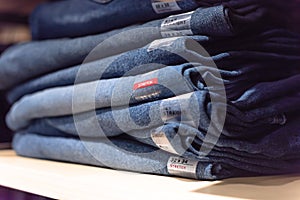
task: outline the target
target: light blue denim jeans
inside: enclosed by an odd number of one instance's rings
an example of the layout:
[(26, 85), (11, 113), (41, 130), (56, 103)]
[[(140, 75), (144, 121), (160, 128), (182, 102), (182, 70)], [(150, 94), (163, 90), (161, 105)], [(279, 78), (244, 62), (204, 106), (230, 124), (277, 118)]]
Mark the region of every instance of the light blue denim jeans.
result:
[[(179, 176), (187, 178), (193, 178), (201, 180), (215, 180), (233, 177), (256, 175), (263, 174), (263, 173), (249, 171), (240, 169), (227, 164), (227, 160), (249, 169), (253, 168), (257, 171), (262, 168), (264, 172), (268, 172), (269, 168), (248, 164), (244, 164), (236, 160), (217, 157), (205, 158), (199, 159), (183, 158), (157, 149), (153, 147), (130, 140), (122, 138), (114, 138), (110, 140), (81, 140), (69, 138), (53, 137), (46, 137), (28, 133), (24, 134), (16, 134), (13, 142), (13, 146), (18, 155), (43, 159), (63, 161), (82, 164), (85, 164), (137, 172), (156, 174), (171, 176)], [(186, 167), (185, 163), (193, 168), (185, 171), (173, 171), (175, 166), (169, 166), (173, 164), (180, 167)]]
[[(186, 120), (192, 122), (194, 127), (202, 130), (206, 132), (211, 121), (210, 119), (214, 105), (221, 113), (226, 107), (226, 112), (219, 117), (226, 115), (225, 127), (226, 131), (222, 134), (232, 137), (243, 137), (243, 135), (250, 135), (254, 137), (271, 131), (285, 125), (289, 121), (288, 114), (296, 111), (300, 108), (299, 103), (299, 94), (296, 86), (300, 80), (298, 75), (280, 81), (261, 83), (249, 89), (236, 101), (229, 101), (225, 104), (216, 102), (212, 103), (210, 99), (213, 95), (223, 100), (224, 97), (218, 97), (218, 91), (209, 93), (207, 88), (193, 92), (191, 96), (183, 95), (168, 99), (130, 106), (129, 109), (120, 107), (113, 109), (112, 108), (96, 110), (96, 113), (92, 112), (88, 112), (76, 115), (75, 118), (78, 119), (77, 124), (86, 131), (81, 131), (82, 136), (90, 137), (113, 136), (109, 134), (115, 133), (120, 134), (120, 133), (146, 129), (161, 125), (170, 119)], [(31, 124), (31, 130), (32, 132), (41, 130), (52, 133), (56, 130), (75, 135), (81, 134), (77, 132), (78, 128), (74, 122), (74, 116), (65, 116), (61, 117), (57, 117), (41, 119), (37, 120)], [(215, 124), (221, 123), (216, 119)], [(250, 94), (254, 98), (248, 98)], [(97, 127), (98, 123), (101, 128)], [(269, 95), (265, 95), (267, 91)], [(84, 135), (88, 133), (92, 135)]]
[[(257, 162), (261, 159), (245, 158), (232, 155), (225, 152), (212, 151), (210, 155), (201, 158), (186, 154), (183, 156), (178, 156), (163, 151), (159, 151), (157, 148), (125, 138), (119, 137), (108, 140), (101, 139), (93, 140), (80, 140), (71, 138), (53, 137), (48, 137), (27, 133), (16, 134), (14, 139), (13, 146), (16, 151), (19, 155), (30, 157), (71, 162), (125, 170), (146, 173), (166, 175), (174, 175), (189, 178), (193, 178), (203, 180), (215, 180), (233, 177), (283, 174), (297, 172), (300, 162), (296, 160), (288, 162), (280, 161), (278, 166), (274, 165), (275, 160), (266, 160), (262, 162)], [(186, 171), (172, 171), (172, 166), (170, 166), (170, 160), (172, 165), (177, 163), (179, 167), (186, 166), (184, 163), (192, 167)], [(284, 163), (294, 167), (288, 169), (281, 165)]]

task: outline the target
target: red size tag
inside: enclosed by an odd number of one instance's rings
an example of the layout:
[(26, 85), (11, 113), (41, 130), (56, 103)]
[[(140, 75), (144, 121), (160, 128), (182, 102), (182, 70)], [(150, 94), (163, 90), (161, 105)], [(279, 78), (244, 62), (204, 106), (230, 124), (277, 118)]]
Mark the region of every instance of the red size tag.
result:
[(136, 90), (138, 89), (147, 87), (158, 84), (158, 78), (155, 78), (148, 80), (134, 84), (134, 85), (133, 89)]

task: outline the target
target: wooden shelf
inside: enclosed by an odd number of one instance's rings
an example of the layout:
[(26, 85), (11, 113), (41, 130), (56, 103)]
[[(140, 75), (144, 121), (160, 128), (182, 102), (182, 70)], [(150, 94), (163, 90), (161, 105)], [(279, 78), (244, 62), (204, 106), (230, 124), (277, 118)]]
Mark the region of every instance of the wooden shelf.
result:
[(211, 199), (215, 200), (222, 199), (298, 199), (300, 198), (300, 175), (281, 176), (269, 177), (244, 178), (230, 179), (222, 181), (209, 182), (159, 176), (139, 174), (80, 165), (49, 161), (19, 157), (11, 150), (2, 150), (0, 153), (0, 185), (56, 199), (137, 199), (141, 200), (150, 199), (164, 199), (168, 200), (172, 199), (198, 199)]

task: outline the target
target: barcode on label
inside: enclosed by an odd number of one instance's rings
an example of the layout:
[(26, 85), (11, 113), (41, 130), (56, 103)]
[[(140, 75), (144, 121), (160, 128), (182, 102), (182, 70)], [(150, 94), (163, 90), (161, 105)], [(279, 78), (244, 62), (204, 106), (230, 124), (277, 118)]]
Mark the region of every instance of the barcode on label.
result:
[(176, 15), (174, 15), (169, 17), (164, 20), (163, 21), (161, 25), (161, 33), (162, 37), (166, 38), (167, 37), (172, 37), (188, 35), (193, 35), (193, 33), (191, 29), (191, 17), (193, 13), (194, 12), (191, 12), (182, 14)]
[(171, 0), (168, 2), (167, 2), (160, 0), (152, 0), (152, 6), (155, 12), (158, 14), (169, 12), (171, 12), (181, 10), (181, 9), (178, 5), (176, 1), (177, 0)]
[(183, 36), (186, 35), (190, 35), (190, 33), (187, 29), (187, 31), (182, 30), (184, 31), (176, 31), (164, 32), (163, 35), (164, 38), (173, 37)]
[(170, 7), (170, 4), (168, 3), (164, 3), (160, 4), (156, 4), (155, 7), (158, 9), (166, 8)]

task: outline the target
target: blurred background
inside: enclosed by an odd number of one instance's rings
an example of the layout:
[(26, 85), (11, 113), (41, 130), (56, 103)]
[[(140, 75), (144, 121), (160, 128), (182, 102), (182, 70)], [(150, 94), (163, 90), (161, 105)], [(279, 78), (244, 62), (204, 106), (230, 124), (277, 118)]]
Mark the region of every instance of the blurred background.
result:
[[(27, 41), (31, 39), (29, 27), (28, 23), (28, 19), (30, 14), (37, 4), (41, 3), (43, 0), (0, 0), (0, 54), (7, 48), (12, 45), (16, 43)], [(4, 117), (6, 112), (7, 112), (8, 106), (4, 95), (6, 91), (1, 91), (0, 94), (0, 147), (1, 149), (9, 147), (7, 143), (11, 141), (11, 133), (5, 125)]]
[(16, 43), (30, 40), (30, 32), (28, 26), (28, 18), (30, 14), (34, 8), (38, 3), (43, 2), (40, 0), (0, 0), (0, 43), (1, 47), (0, 51), (3, 52), (4, 49), (13, 44)]
[[(37, 4), (43, 2), (42, 0), (0, 0), (0, 54), (7, 48), (12, 45), (16, 43), (27, 41), (31, 39), (28, 22), (28, 18), (30, 14)], [(8, 110), (8, 105), (5, 99), (5, 91), (1, 91), (0, 94), (0, 149), (5, 149), (10, 148), (10, 143), (12, 136), (12, 134), (5, 124), (5, 115)], [(7, 200), (13, 199), (24, 200), (43, 200), (49, 198), (46, 198), (19, 191), (14, 190), (0, 186), (0, 199)]]

